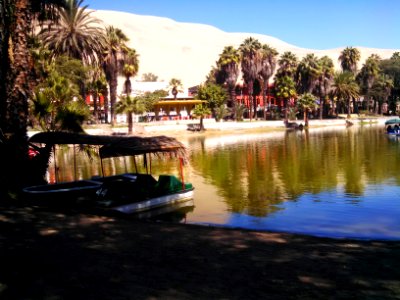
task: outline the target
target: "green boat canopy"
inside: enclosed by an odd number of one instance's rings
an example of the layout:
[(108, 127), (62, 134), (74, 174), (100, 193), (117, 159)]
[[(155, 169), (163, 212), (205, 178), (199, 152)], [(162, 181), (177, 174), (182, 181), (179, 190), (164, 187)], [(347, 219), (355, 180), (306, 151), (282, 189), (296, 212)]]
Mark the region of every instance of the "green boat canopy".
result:
[(385, 125), (391, 125), (400, 124), (400, 118), (395, 118), (393, 119), (387, 120), (385, 123)]

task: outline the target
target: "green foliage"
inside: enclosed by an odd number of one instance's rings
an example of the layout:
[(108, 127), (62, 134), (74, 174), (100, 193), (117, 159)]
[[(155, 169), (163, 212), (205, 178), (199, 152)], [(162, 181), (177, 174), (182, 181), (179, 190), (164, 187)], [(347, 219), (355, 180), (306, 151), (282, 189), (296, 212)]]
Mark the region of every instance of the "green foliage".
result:
[(215, 117), (216, 121), (218, 121), (222, 120), (226, 117), (230, 115), (230, 111), (227, 107), (228, 106), (224, 105), (225, 104), (221, 105), (215, 109)]
[(65, 131), (84, 132), (82, 126), (83, 122), (89, 118), (90, 112), (89, 108), (84, 102), (79, 100), (70, 101), (59, 107), (55, 116), (55, 120), (56, 124), (60, 124), (58, 129)]
[(146, 92), (145, 94), (135, 97), (138, 99), (145, 105), (145, 111), (153, 111), (154, 107), (154, 104), (158, 102), (160, 99), (165, 97), (168, 96), (168, 92), (164, 90), (157, 90), (153, 92)]
[(138, 97), (134, 97), (127, 95), (121, 95), (120, 98), (119, 96), (120, 100), (116, 105), (116, 111), (117, 113), (121, 113), (132, 114), (132, 113), (137, 114), (141, 114), (145, 112), (146, 110), (146, 106), (143, 100), (140, 96)]
[(311, 110), (317, 107), (316, 101), (316, 97), (312, 94), (310, 93), (306, 93), (301, 95), (300, 96), (297, 100), (297, 107), (303, 110)]
[(296, 96), (297, 95), (296, 90), (295, 84), (292, 78), (288, 76), (282, 76), (284, 77), (280, 77), (276, 78), (275, 87), (276, 95), (286, 100)]
[(198, 106), (197, 104), (193, 110), (192, 115), (199, 118), (203, 118), (211, 114), (211, 110), (210, 109), (207, 105), (203, 104), (199, 104)]
[(65, 57), (61, 57), (55, 61), (57, 62), (49, 67), (49, 72), (44, 80), (37, 88), (32, 99), (30, 112), (33, 118), (44, 131), (52, 131), (63, 130), (77, 132), (83, 132), (82, 126), (83, 122), (89, 118), (90, 112), (88, 107), (82, 100), (79, 94), (79, 86), (86, 77), (86, 70), (80, 61)]
[(243, 116), (246, 111), (247, 111), (247, 107), (243, 104), (239, 103), (236, 103), (233, 109), (234, 109), (234, 113), (236, 121), (243, 121)]
[(219, 107), (225, 103), (228, 97), (226, 90), (220, 86), (215, 84), (205, 84), (207, 85), (202, 85), (200, 86), (196, 95), (196, 98), (200, 100), (206, 100), (210, 108), (213, 109)]

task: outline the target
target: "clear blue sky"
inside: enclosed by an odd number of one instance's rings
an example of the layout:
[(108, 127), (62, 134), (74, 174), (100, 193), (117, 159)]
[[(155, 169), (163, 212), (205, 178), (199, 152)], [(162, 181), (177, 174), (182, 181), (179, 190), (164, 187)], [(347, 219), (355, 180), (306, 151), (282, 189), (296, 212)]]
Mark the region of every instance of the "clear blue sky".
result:
[(83, 3), (93, 9), (112, 10), (128, 12), (143, 15), (150, 15), (170, 18), (176, 21), (207, 24), (228, 32), (242, 32), (266, 34), (300, 47), (316, 49), (326, 49), (349, 46), (360, 46), (377, 48), (400, 49), (400, 0), (256, 0), (250, 1), (238, 0), (86, 0)]

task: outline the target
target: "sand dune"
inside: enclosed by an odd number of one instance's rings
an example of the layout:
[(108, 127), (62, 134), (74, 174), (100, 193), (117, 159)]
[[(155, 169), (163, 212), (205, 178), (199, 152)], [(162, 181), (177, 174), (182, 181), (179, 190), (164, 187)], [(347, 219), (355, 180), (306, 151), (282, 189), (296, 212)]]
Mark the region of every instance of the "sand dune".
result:
[[(251, 36), (258, 39), (262, 43), (266, 43), (277, 49), (280, 54), (286, 51), (293, 51), (300, 59), (308, 53), (314, 53), (319, 57), (326, 55), (332, 58), (339, 70), (338, 57), (343, 48), (319, 50), (300, 48), (270, 36), (250, 33), (229, 33), (208, 25), (177, 22), (167, 18), (139, 15), (121, 12), (98, 10), (92, 14), (107, 25), (112, 25), (121, 29), (130, 39), (129, 46), (135, 48), (140, 56), (140, 70), (136, 79), (140, 80), (142, 74), (150, 72), (157, 75), (159, 79), (167, 82), (172, 78), (177, 78), (181, 80), (186, 88), (202, 83), (225, 46), (231, 45), (237, 47), (247, 38)], [(356, 45), (344, 45), (359, 48), (361, 55), (360, 68), (368, 56), (376, 54), (383, 58), (389, 58), (395, 52), (400, 50), (390, 49), (377, 49), (360, 47)]]

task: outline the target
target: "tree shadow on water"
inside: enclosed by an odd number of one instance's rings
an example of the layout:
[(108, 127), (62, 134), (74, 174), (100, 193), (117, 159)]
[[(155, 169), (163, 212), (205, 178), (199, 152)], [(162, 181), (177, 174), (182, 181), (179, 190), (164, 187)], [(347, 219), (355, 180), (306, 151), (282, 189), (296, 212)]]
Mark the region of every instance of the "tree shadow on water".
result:
[(296, 235), (205, 227), (188, 225), (149, 222), (109, 216), (79, 213), (75, 211), (49, 210), (27, 207), (1, 208), (0, 217), (0, 299), (312, 299), (398, 299), (400, 295), (400, 247), (398, 242), (374, 242), (325, 239)]

